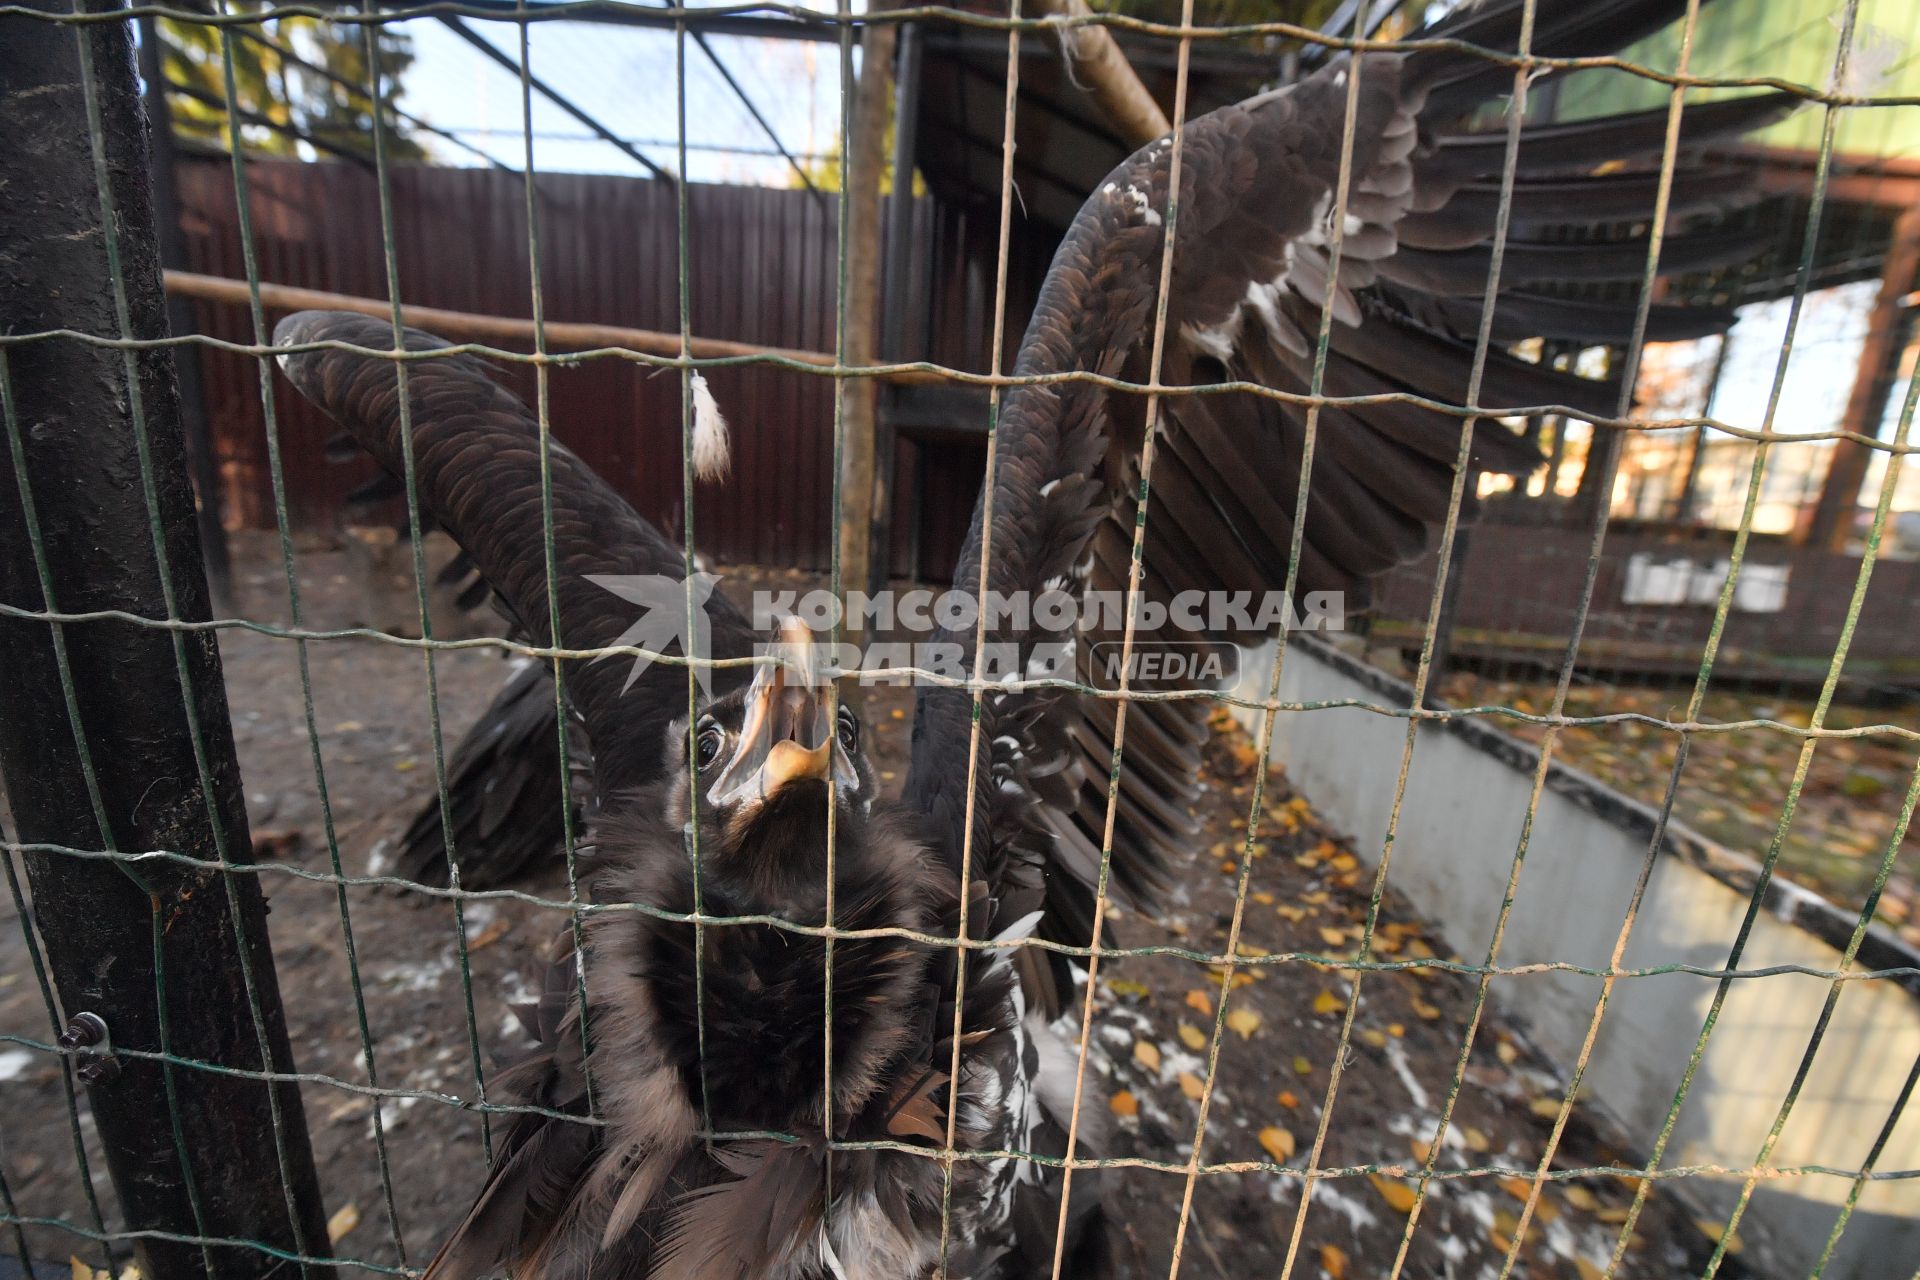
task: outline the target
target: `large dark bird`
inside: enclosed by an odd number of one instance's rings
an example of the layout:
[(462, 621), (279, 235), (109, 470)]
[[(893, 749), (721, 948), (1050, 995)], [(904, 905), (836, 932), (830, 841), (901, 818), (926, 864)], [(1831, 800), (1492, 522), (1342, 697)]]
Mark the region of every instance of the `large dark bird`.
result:
[[(497, 1080), (501, 1093), (576, 1119), (521, 1115), (506, 1133), (486, 1190), (428, 1271), (432, 1277), (632, 1277), (915, 1276), (936, 1260), (945, 1190), (939, 1161), (887, 1150), (829, 1153), (825, 1139), (889, 1139), (932, 1149), (954, 1134), (966, 1148), (1063, 1151), (1058, 1044), (1039, 1016), (1028, 1018), (1028, 993), (1045, 986), (1017, 952), (998, 950), (971, 963), (958, 1030), (966, 1047), (958, 1086), (951, 1080), (957, 987), (954, 952), (891, 937), (840, 939), (832, 960), (832, 1090), (826, 1087), (826, 955), (822, 939), (763, 924), (694, 927), (644, 911), (597, 913), (585, 924), (585, 1011), (574, 997), (582, 977), (563, 931), (530, 1023), (539, 1047)], [(952, 936), (961, 908), (957, 853), (937, 844), (909, 806), (879, 801), (853, 712), (805, 674), (805, 632), (781, 634), (790, 663), (715, 671), (716, 696), (689, 726), (685, 668), (657, 662), (632, 679), (626, 660), (566, 664), (566, 696), (591, 748), (595, 899), (687, 915), (769, 916), (811, 927), (827, 923), (829, 822), (833, 831), (833, 925)], [(452, 533), (534, 643), (551, 643), (536, 420), (475, 358), (455, 355), (408, 365), (413, 470), (422, 506)], [(550, 446), (558, 644), (586, 649), (617, 644), (632, 611), (592, 580), (612, 576), (679, 577), (682, 555), (563, 445)], [(1057, 1211), (1030, 1167), (1002, 1161), (955, 1165), (949, 1217), (953, 1274), (984, 1275), (1030, 1263)], [(281, 356), (286, 376), (392, 471), (404, 471), (401, 403), (392, 361), (326, 346)], [(1038, 890), (983, 873), (969, 886), (971, 934), (1015, 940), (1032, 931), (1043, 913)], [(391, 349), (391, 326), (352, 314), (308, 312), (282, 321), (276, 342)], [(755, 641), (743, 617), (717, 592), (706, 605), (712, 656), (751, 655)], [(1081, 1269), (1098, 1270), (1097, 1198), (1086, 1195), (1075, 1219)], [(797, 1134), (796, 1143), (748, 1139), (711, 1147), (700, 1139), (707, 1106), (713, 1131)], [(407, 350), (444, 349), (442, 340), (409, 329)]]
[[(503, 1083), (559, 1116), (517, 1115), (475, 1208), (429, 1269), (429, 1277), (686, 1277), (877, 1280), (930, 1275), (941, 1238), (941, 1163), (922, 1154), (828, 1145), (877, 1137), (937, 1149), (952, 1122), (962, 1148), (1059, 1153), (1074, 1065), (1048, 1026), (1080, 975), (1025, 948), (974, 957), (960, 1020), (963, 1068), (953, 1081), (954, 955), (892, 937), (841, 940), (833, 953), (832, 1078), (825, 1073), (825, 953), (819, 938), (766, 925), (708, 925), (700, 937), (701, 1024), (692, 927), (637, 909), (596, 913), (586, 926), (585, 1008), (564, 946), (533, 1020), (540, 1045)], [(695, 905), (688, 841), (698, 838), (705, 912), (825, 921), (829, 813), (835, 838), (834, 924), (952, 934), (964, 895), (972, 935), (1087, 941), (1092, 923), (1116, 703), (1034, 688), (986, 698), (973, 762), (966, 690), (923, 688), (902, 806), (876, 797), (854, 721), (800, 669), (765, 665), (686, 722), (685, 672), (657, 664), (625, 691), (625, 663), (567, 664), (567, 695), (591, 745), (597, 902), (685, 913)], [(1455, 50), (1338, 59), (1299, 83), (1204, 116), (1186, 127), (1164, 382), (1195, 385), (1235, 378), (1304, 393), (1323, 307), (1334, 317), (1323, 390), (1339, 397), (1401, 391), (1460, 404), (1467, 387), (1506, 137), (1459, 123), (1511, 84), (1511, 70)], [(986, 585), (998, 593), (1119, 588), (1127, 584), (1146, 400), (1068, 381), (1010, 388), (1000, 420)], [(1163, 604), (1187, 589), (1262, 593), (1285, 584), (1306, 412), (1264, 396), (1233, 392), (1162, 400), (1141, 582)], [(1627, 342), (1634, 312), (1528, 290), (1538, 280), (1637, 279), (1665, 114), (1524, 129), (1496, 336)], [(533, 419), (469, 357), (410, 363), (416, 477), (423, 506), (449, 529), (536, 642), (551, 637)], [(1461, 419), (1401, 400), (1321, 411), (1298, 586), (1352, 591), (1427, 547), (1449, 504)], [(1023, 376), (1081, 370), (1144, 381), (1167, 221), (1170, 142), (1163, 138), (1123, 163), (1087, 202), (1056, 256), (1016, 362)], [(560, 641), (573, 649), (613, 643), (625, 619), (587, 574), (678, 573), (679, 555), (571, 453), (553, 446), (552, 485)], [(1130, 713), (1111, 866), (1117, 893), (1144, 902), (1167, 877), (1165, 853), (1186, 838), (1204, 707), (1190, 700), (1138, 703)], [(976, 1278), (1049, 1273), (1058, 1183), (1024, 1160), (955, 1163), (949, 1274)], [(328, 347), (284, 356), (288, 376), (396, 472), (401, 468), (395, 370), (385, 360)], [(1673, 20), (1679, 0), (1540, 0), (1533, 49), (1542, 54), (1603, 54)], [(1788, 100), (1764, 94), (1688, 111), (1674, 210), (1683, 220), (1739, 199), (1739, 186), (1705, 165), (1702, 148), (1779, 117)], [(1608, 417), (1619, 390), (1494, 351), (1478, 396), (1491, 409), (1555, 403)], [(283, 322), (276, 341), (388, 347), (388, 327), (352, 316), (304, 314)], [(1512, 49), (1521, 0), (1492, 0), (1420, 34)], [(1471, 471), (1525, 473), (1540, 459), (1491, 417), (1477, 425)], [(1663, 268), (1699, 270), (1752, 253), (1751, 241), (1679, 233), (1666, 241)], [(1069, 1276), (1102, 1274), (1096, 1188), (1080, 1179)], [(717, 653), (746, 651), (753, 637), (717, 594), (708, 605)], [(1706, 331), (1727, 318), (1656, 307), (1654, 336)], [(1358, 109), (1343, 221), (1334, 194), (1350, 86)], [(719, 1132), (776, 1131), (798, 1138), (700, 1142), (704, 1107)], [(1601, 231), (1640, 219), (1601, 247), (1567, 248), (1565, 228)], [(983, 562), (978, 518), (956, 579), (971, 589)], [(988, 637), (1025, 653), (1051, 637), (1005, 625)], [(1265, 624), (1249, 620), (1208, 630), (1213, 642), (1258, 640)], [(981, 781), (972, 815), (965, 805), (971, 764)], [(1193, 639), (1167, 626), (1140, 643)], [(1095, 635), (1073, 647), (1084, 676)]]

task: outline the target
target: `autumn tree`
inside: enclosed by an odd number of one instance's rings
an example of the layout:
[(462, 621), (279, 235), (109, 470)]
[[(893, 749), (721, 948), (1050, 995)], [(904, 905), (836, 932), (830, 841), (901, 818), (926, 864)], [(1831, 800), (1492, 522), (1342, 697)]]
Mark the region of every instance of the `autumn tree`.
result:
[[(390, 159), (423, 160), (426, 152), (404, 129), (392, 109), (402, 91), (402, 79), (414, 60), (410, 36), (385, 26), (373, 26), (374, 57), (370, 60), (365, 28), (296, 15), (236, 28), (227, 42), (220, 27), (165, 18), (160, 21), (164, 74), (174, 90), (170, 106), (176, 135), (188, 143), (223, 149), (229, 144), (223, 42), (230, 43), (243, 146), (261, 154), (298, 155), (303, 141), (319, 152), (373, 156), (372, 73), (376, 68)], [(259, 0), (249, 0), (229, 12), (260, 8)]]

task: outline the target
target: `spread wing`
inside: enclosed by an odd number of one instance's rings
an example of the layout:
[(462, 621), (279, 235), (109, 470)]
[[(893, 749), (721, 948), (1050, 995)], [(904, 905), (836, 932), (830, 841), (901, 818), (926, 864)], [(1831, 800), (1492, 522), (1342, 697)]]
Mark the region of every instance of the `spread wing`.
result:
[[(1507, 132), (1467, 130), (1465, 115), (1512, 84), (1512, 69), (1451, 50), (1343, 57), (1296, 84), (1202, 116), (1185, 127), (1163, 382), (1181, 386), (1239, 380), (1306, 395), (1323, 307), (1334, 316), (1322, 394), (1341, 398), (1405, 393), (1453, 405), (1465, 404), (1492, 247)], [(1010, 387), (1000, 413), (986, 584), (992, 592), (1124, 591), (1133, 555), (1147, 399), (1079, 381)], [(1141, 564), (1142, 597), (1160, 606), (1189, 591), (1262, 594), (1286, 587), (1307, 416), (1302, 406), (1240, 391), (1162, 399)], [(1501, 344), (1533, 336), (1626, 344), (1635, 308), (1563, 300), (1545, 282), (1641, 279), (1666, 127), (1665, 111), (1523, 129), (1494, 336)], [(1113, 700), (1032, 690), (987, 698), (980, 759), (983, 802), (972, 815), (977, 863), (1021, 893), (1046, 897), (1048, 935), (1085, 945), (1100, 857), (1117, 705)], [(1462, 430), (1460, 417), (1402, 400), (1320, 410), (1300, 551), (1298, 592), (1341, 591), (1358, 600), (1377, 575), (1426, 551), (1447, 513)], [(1015, 365), (1018, 376), (1082, 371), (1146, 382), (1168, 202), (1171, 139), (1160, 139), (1121, 164), (1084, 205), (1053, 260)], [(1167, 874), (1166, 854), (1187, 838), (1206, 703), (1137, 701), (1128, 713), (1111, 871), (1119, 897), (1147, 898)], [(1739, 178), (1714, 170), (1702, 148), (1781, 118), (1792, 100), (1765, 93), (1687, 110), (1662, 271), (1695, 271), (1753, 256), (1758, 239), (1693, 231), (1703, 216), (1749, 198)], [(967, 836), (968, 693), (926, 688), (920, 696), (908, 794), (938, 821), (955, 852)], [(1681, 16), (1679, 0), (1539, 0), (1535, 50), (1600, 55)], [(1554, 370), (1495, 347), (1487, 358), (1478, 402), (1493, 409), (1554, 404), (1606, 418), (1618, 408), (1619, 386)], [(1494, 0), (1417, 34), (1513, 48), (1520, 0)], [(1475, 472), (1525, 474), (1541, 462), (1532, 446), (1492, 415), (1476, 425), (1470, 465)], [(1169, 622), (1138, 628), (1139, 646), (1259, 641), (1271, 625), (1228, 615), (1192, 632)], [(1723, 329), (1729, 315), (1656, 304), (1649, 336), (1678, 337)], [(1072, 637), (1073, 664), (1059, 674), (1111, 688), (1094, 664), (1100, 642), (1120, 639), (1117, 624)], [(1350, 185), (1343, 211), (1335, 199), (1351, 76), (1357, 76)], [(955, 584), (972, 590), (983, 558), (977, 508)], [(1007, 625), (986, 636), (1027, 653), (1053, 637)], [(1331, 261), (1336, 216), (1344, 214), (1338, 268)]]
[[(407, 374), (415, 481), (422, 511), (448, 530), (524, 632), (538, 645), (551, 642), (538, 422), (523, 403), (490, 377), (483, 361), (462, 355), (409, 362)], [(683, 553), (565, 446), (554, 439), (549, 446), (553, 547), (561, 648), (583, 649), (617, 644), (639, 613), (636, 604), (594, 583), (593, 578), (639, 578), (671, 585), (684, 579)], [(654, 663), (635, 677), (630, 659), (614, 656), (602, 661), (569, 660), (564, 667), (569, 703), (587, 732), (598, 795), (649, 782), (662, 768), (665, 729), (686, 711), (686, 672), (682, 666)], [(404, 476), (401, 405), (393, 359), (334, 348), (319, 348), (280, 356), (283, 372), (299, 391), (337, 421), (393, 475)], [(351, 313), (302, 312), (276, 326), (275, 343), (284, 346), (333, 341), (378, 351), (392, 350), (392, 326)], [(750, 656), (754, 640), (747, 620), (716, 590), (704, 603), (712, 657)], [(418, 330), (406, 330), (405, 349), (424, 352), (449, 345)], [(717, 690), (744, 679), (745, 668), (720, 668), (713, 673)], [(555, 746), (552, 785), (541, 802), (557, 819), (559, 791)], [(529, 678), (520, 694), (536, 698), (542, 681)], [(544, 736), (554, 742), (551, 719)]]

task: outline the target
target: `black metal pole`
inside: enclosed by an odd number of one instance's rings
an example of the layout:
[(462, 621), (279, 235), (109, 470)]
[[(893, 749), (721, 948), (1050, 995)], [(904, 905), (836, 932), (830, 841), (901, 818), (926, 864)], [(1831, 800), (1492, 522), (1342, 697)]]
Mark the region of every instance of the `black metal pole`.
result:
[[(174, 364), (180, 397), (182, 425), (197, 499), (198, 528), (214, 607), (224, 613), (231, 609), (231, 562), (224, 529), (222, 491), (206, 407), (198, 347), (178, 347)], [(170, 110), (167, 102), (162, 54), (155, 19), (147, 17), (140, 19), (139, 64), (149, 131), (150, 165), (156, 239), (162, 267), (190, 270), (181, 223)], [(195, 331), (194, 303), (185, 297), (169, 297), (167, 309), (171, 331), (178, 336)]]
[[(286, 1254), (325, 1255), (326, 1223), (297, 1086), (207, 1071), (192, 1061), (251, 1071), (293, 1071), (258, 877), (148, 859), (136, 866), (60, 850), (172, 851), (202, 860), (250, 858), (246, 817), (214, 635), (110, 620), (53, 624), (0, 612), (0, 766), (33, 889), (34, 913), (63, 1009), (87, 1041), (93, 1014), (109, 1036), (119, 1071), (82, 1071), (135, 1258), (148, 1278), (331, 1276), (331, 1266), (288, 1264), (257, 1247), (187, 1244), (154, 1234), (240, 1239)], [(56, 337), (0, 348), (7, 397), (0, 476), (0, 603), (27, 612), (119, 610), (165, 620), (168, 588), (179, 620), (210, 616), (170, 350), (141, 351), (131, 385), (123, 350)], [(127, 21), (78, 26), (13, 15), (0, 20), (0, 230), (0, 333), (14, 336), (61, 328), (117, 339), (124, 315), (136, 339), (168, 333), (148, 188), (147, 145)], [(113, 223), (104, 222), (85, 94), (89, 78), (100, 119)], [(110, 224), (125, 292), (118, 294), (108, 256)], [(168, 574), (153, 544), (148, 476)], [(70, 12), (63, 0), (27, 0), (50, 13)], [(201, 754), (189, 729), (189, 710), (199, 718)], [(172, 1054), (172, 1067), (128, 1051)], [(246, 996), (243, 959), (259, 1002)], [(62, 643), (71, 684), (57, 664)]]

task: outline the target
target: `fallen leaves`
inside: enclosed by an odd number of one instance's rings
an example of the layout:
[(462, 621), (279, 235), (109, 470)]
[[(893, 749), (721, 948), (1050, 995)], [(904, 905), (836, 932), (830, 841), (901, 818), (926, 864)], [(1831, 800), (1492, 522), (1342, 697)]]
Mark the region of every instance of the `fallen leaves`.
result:
[(1723, 1244), (1728, 1254), (1739, 1254), (1744, 1246), (1737, 1231), (1730, 1235), (1726, 1234), (1726, 1224), (1718, 1220), (1703, 1217), (1695, 1220), (1695, 1225), (1706, 1237), (1717, 1245)]
[(509, 932), (512, 926), (510, 920), (504, 916), (497, 916), (486, 924), (468, 943), (469, 952), (481, 950), (495, 943)]
[(1345, 1280), (1348, 1264), (1348, 1256), (1340, 1247), (1330, 1244), (1323, 1244), (1319, 1250), (1322, 1271), (1332, 1280)]
[(1212, 1016), (1214, 1010), (1211, 998), (1205, 990), (1193, 989), (1186, 994), (1184, 1002), (1185, 1006), (1194, 1010), (1204, 1016)]
[(1117, 1116), (1124, 1118), (1136, 1117), (1139, 1112), (1139, 1101), (1130, 1090), (1121, 1090), (1114, 1093), (1109, 1100), (1109, 1109)]
[(1136, 981), (1121, 979), (1116, 979), (1108, 982), (1108, 988), (1114, 995), (1138, 998), (1144, 998), (1150, 994), (1149, 989), (1143, 984)]
[(1284, 1163), (1293, 1158), (1297, 1148), (1296, 1140), (1290, 1131), (1277, 1125), (1270, 1125), (1261, 1129), (1257, 1136), (1259, 1143), (1272, 1159), (1279, 1163)]
[(1177, 1033), (1181, 1041), (1191, 1050), (1196, 1052), (1205, 1048), (1207, 1044), (1207, 1036), (1196, 1027), (1191, 1024), (1182, 1022), (1177, 1029)]
[(1199, 1101), (1204, 1092), (1204, 1082), (1197, 1076), (1191, 1072), (1180, 1072), (1176, 1080), (1183, 1094), (1191, 1101)]
[(1226, 1027), (1239, 1034), (1244, 1041), (1250, 1039), (1262, 1023), (1261, 1014), (1246, 1008), (1238, 1008), (1229, 1012), (1226, 1019)]
[(1411, 1211), (1416, 1199), (1416, 1194), (1412, 1187), (1403, 1182), (1388, 1178), (1376, 1173), (1371, 1173), (1367, 1176), (1375, 1189), (1385, 1202), (1396, 1212), (1405, 1214)]
[(327, 1223), (328, 1242), (336, 1244), (347, 1235), (357, 1228), (361, 1221), (361, 1215), (356, 1204), (348, 1203), (331, 1215)]
[(1341, 1012), (1346, 1008), (1346, 1002), (1329, 990), (1323, 989), (1315, 998), (1311, 1006), (1313, 1012), (1318, 1015), (1326, 1015)]
[(1162, 1063), (1162, 1055), (1158, 1047), (1146, 1040), (1138, 1040), (1133, 1047), (1133, 1059), (1149, 1072), (1158, 1073)]

